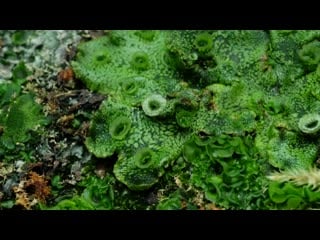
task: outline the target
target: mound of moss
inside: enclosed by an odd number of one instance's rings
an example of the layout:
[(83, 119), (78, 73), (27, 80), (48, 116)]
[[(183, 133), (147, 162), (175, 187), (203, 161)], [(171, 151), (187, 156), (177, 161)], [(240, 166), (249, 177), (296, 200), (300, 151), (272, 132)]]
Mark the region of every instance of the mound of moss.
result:
[(26, 79), (30, 72), (22, 61), (12, 69), (12, 78), (7, 82), (0, 84), (0, 105), (2, 109), (0, 113), (0, 122), (1, 128), (0, 145), (1, 153), (4, 154), (8, 151), (15, 149), (17, 145), (24, 143), (31, 139), (30, 131), (35, 131), (42, 125), (46, 123), (47, 121), (42, 111), (42, 106), (35, 102), (35, 95), (31, 93), (22, 93), (22, 86), (26, 81)]
[[(313, 167), (318, 156), (319, 143), (317, 139), (318, 125), (318, 115), (320, 110), (319, 87), (319, 31), (261, 31), (257, 30), (195, 31), (110, 31), (105, 36), (79, 44), (76, 59), (72, 63), (76, 76), (84, 82), (89, 89), (108, 95), (92, 119), (86, 146), (96, 157), (108, 159), (115, 156), (117, 160), (113, 168), (114, 176), (132, 190), (147, 190), (156, 184), (170, 169), (182, 155), (188, 167), (189, 178), (184, 180), (184, 184), (198, 188), (205, 192), (205, 199), (227, 209), (267, 209), (278, 204), (268, 195), (269, 181), (265, 176), (273, 169), (283, 170), (295, 168), (307, 169)], [(175, 198), (174, 207), (178, 206), (179, 198)]]

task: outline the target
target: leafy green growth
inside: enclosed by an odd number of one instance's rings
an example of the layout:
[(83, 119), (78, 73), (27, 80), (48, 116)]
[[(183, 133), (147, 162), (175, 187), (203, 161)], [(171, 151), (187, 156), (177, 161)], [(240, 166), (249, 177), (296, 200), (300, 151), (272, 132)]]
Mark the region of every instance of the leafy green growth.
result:
[(316, 114), (307, 114), (300, 118), (298, 125), (300, 130), (304, 133), (309, 134), (313, 134), (318, 132), (320, 128), (320, 115)]
[(155, 158), (156, 158), (155, 154), (151, 149), (147, 148), (142, 148), (141, 150), (140, 148), (134, 156), (135, 165), (139, 168), (143, 169), (151, 167), (155, 162)]
[(113, 177), (107, 177), (103, 179), (100, 179), (96, 177), (90, 176), (82, 181), (80, 185), (86, 186), (81, 195), (76, 195), (69, 199), (64, 199), (60, 201), (54, 206), (50, 207), (42, 205), (41, 208), (44, 210), (109, 210), (113, 208), (114, 194), (112, 187), (113, 181)]
[(305, 45), (303, 45), (302, 49), (298, 51), (299, 56), (302, 61), (308, 68), (308, 69), (312, 71), (315, 70), (320, 62), (320, 42), (316, 40)]
[(195, 112), (189, 111), (183, 109), (181, 110), (176, 112), (176, 120), (178, 125), (183, 128), (187, 128), (191, 127), (195, 118)]
[(167, 52), (165, 56), (165, 61), (183, 77), (185, 81), (198, 88), (200, 87), (204, 87), (210, 82), (214, 81), (210, 76), (211, 69), (216, 66), (216, 60), (212, 50), (213, 50), (213, 39), (212, 35), (210, 31), (197, 31), (193, 30), (191, 31), (171, 31), (168, 36), (167, 43)]
[[(113, 31), (107, 35), (79, 45), (76, 60), (72, 62), (75, 73), (90, 89), (108, 95), (92, 119), (86, 143), (87, 148), (98, 158), (117, 158), (113, 170), (115, 177), (132, 191), (149, 189), (157, 183), (161, 177), (168, 177), (170, 169), (182, 155), (187, 166), (189, 175), (184, 176), (182, 184), (204, 190), (206, 200), (226, 209), (263, 209), (274, 208), (274, 198), (267, 192), (269, 180), (265, 177), (272, 167), (283, 170), (298, 169), (308, 169), (313, 166), (318, 154), (319, 143), (315, 134), (318, 130), (318, 115), (320, 111), (319, 70), (319, 43), (320, 31), (198, 31), (191, 31)], [(157, 209), (181, 208), (179, 196), (168, 192), (169, 198), (158, 204)], [(300, 207), (296, 198), (288, 205)]]
[(21, 45), (25, 43), (27, 39), (28, 33), (29, 32), (24, 30), (22, 31), (21, 29), (20, 31), (16, 31), (12, 36), (12, 41), (14, 45)]
[(10, 83), (5, 83), (0, 85), (0, 98), (1, 100), (0, 105), (3, 106), (4, 106), (10, 103), (14, 98), (18, 96), (21, 90), (21, 88), (20, 84)]
[(256, 144), (262, 156), (267, 158), (271, 165), (280, 169), (285, 169), (298, 168), (307, 169), (311, 167), (313, 163), (316, 159), (318, 154), (318, 145), (317, 141), (311, 138), (305, 138), (291, 131), (286, 131), (284, 132), (273, 129), (274, 130), (269, 130), (268, 136), (260, 135), (256, 138)]
[(115, 118), (110, 124), (109, 129), (109, 133), (113, 139), (121, 140), (124, 139), (130, 130), (131, 128), (131, 120), (128, 118), (124, 116), (122, 116)]
[(60, 202), (56, 205), (52, 207), (40, 206), (41, 210), (95, 210), (93, 206), (84, 199), (83, 197), (79, 196), (74, 196), (74, 197), (70, 199), (66, 199), (59, 201)]
[(147, 41), (152, 41), (155, 37), (157, 33), (157, 31), (151, 30), (138, 30), (140, 31), (136, 31), (135, 34), (136, 35), (143, 39)]
[[(320, 36), (320, 31), (315, 31), (307, 30), (303, 31), (299, 30), (300, 31), (285, 32), (274, 30), (275, 31), (270, 31), (270, 35), (272, 47), (272, 51), (270, 52), (270, 56), (272, 60), (278, 80), (282, 84), (288, 84), (292, 79), (300, 77), (309, 68), (309, 64), (307, 59), (308, 51), (309, 47), (309, 43)], [(303, 59), (307, 60), (302, 64)], [(306, 43), (307, 45), (303, 47)]]
[(253, 146), (252, 139), (248, 138), (232, 137), (227, 135), (223, 135), (218, 137), (209, 137), (206, 139), (196, 137), (185, 145), (184, 152), (184, 157), (187, 161), (192, 163), (193, 168), (190, 182), (204, 190), (206, 198), (222, 207), (229, 209), (258, 209), (265, 208), (263, 201), (268, 199), (264, 189), (267, 189), (267, 182), (264, 175), (266, 165), (261, 163), (255, 156), (257, 151)]
[(172, 194), (167, 198), (163, 200), (157, 205), (156, 209), (159, 210), (177, 210), (181, 209), (181, 204), (182, 196), (178, 193), (180, 192), (176, 192)]
[(78, 49), (77, 60), (72, 63), (76, 76), (83, 80), (90, 89), (98, 91), (102, 93), (111, 94), (115, 97), (120, 96), (126, 97), (127, 92), (119, 88), (119, 82), (124, 81), (125, 88), (130, 89), (126, 83), (128, 79), (140, 79), (137, 81), (142, 83), (143, 88), (137, 88), (138, 93), (135, 94), (140, 101), (152, 92), (162, 93), (171, 86), (176, 85), (175, 80), (170, 83), (167, 81), (174, 78), (174, 73), (164, 61), (163, 57), (166, 51), (165, 43), (168, 32), (164, 31), (158, 31), (146, 32), (129, 30), (131, 31), (112, 31), (108, 36), (102, 37), (93, 41), (83, 43), (79, 45)]
[(10, 103), (10, 102), (20, 94), (21, 90), (21, 85), (26, 82), (26, 78), (30, 75), (30, 71), (27, 68), (23, 62), (19, 62), (12, 70), (12, 78), (11, 82), (0, 84), (0, 106), (3, 106)]
[(55, 175), (51, 180), (51, 184), (54, 189), (62, 189), (63, 187), (63, 186), (60, 181), (61, 181), (61, 177), (59, 175)]
[(31, 137), (39, 134), (32, 130), (37, 130), (42, 125), (46, 123), (47, 121), (42, 112), (42, 107), (34, 101), (34, 94), (21, 94), (23, 86), (31, 72), (29, 70), (23, 62), (19, 62), (12, 68), (12, 77), (7, 81), (0, 84), (0, 105), (1, 109), (0, 114), (0, 125), (1, 129), (0, 142), (0, 152), (3, 157), (3, 161), (12, 162), (18, 158), (27, 162), (35, 161), (33, 155), (34, 151), (25, 146), (26, 142), (29, 144), (35, 144), (37, 138)]
[(30, 130), (34, 130), (41, 125), (45, 123), (45, 119), (42, 113), (42, 109), (40, 105), (34, 102), (32, 94), (25, 94), (27, 95), (22, 95), (16, 99), (16, 100), (10, 107), (4, 121), (4, 127), (3, 134), (0, 139), (1, 145), (9, 149), (14, 149), (16, 144), (28, 141), (30, 137), (29, 132)]
[[(89, 150), (99, 157), (107, 157), (117, 153), (119, 158), (114, 168), (114, 172), (117, 178), (131, 189), (144, 189), (148, 188), (158, 181), (158, 177), (163, 174), (163, 168), (168, 162), (173, 160), (180, 154), (184, 140), (187, 137), (186, 133), (180, 133), (177, 128), (175, 122), (170, 120), (161, 122), (155, 121), (146, 116), (144, 112), (137, 108), (131, 108), (125, 105), (106, 100), (102, 105), (94, 117), (90, 129), (89, 136), (85, 142)], [(152, 162), (142, 164), (149, 157)]]
[(114, 193), (112, 187), (113, 179), (111, 178), (106, 177), (105, 179), (100, 179), (96, 177), (90, 177), (84, 181), (86, 182), (85, 183), (81, 183), (87, 186), (84, 190), (81, 196), (85, 200), (97, 210), (108, 210), (112, 209), (113, 205), (114, 197)]
[(204, 34), (199, 34), (195, 37), (194, 44), (196, 48), (199, 52), (207, 52), (211, 50), (213, 45), (213, 41), (211, 35), (207, 33), (202, 33)]
[(314, 191), (310, 188), (306, 186), (300, 187), (295, 186), (291, 183), (287, 183), (271, 182), (268, 190), (271, 201), (275, 203), (275, 208), (280, 209), (289, 209), (293, 210), (302, 209), (319, 208), (320, 192), (318, 191)]
[(131, 64), (131, 67), (139, 72), (140, 71), (144, 71), (148, 69), (150, 64), (149, 63), (148, 55), (146, 53), (142, 52), (137, 52), (133, 54), (130, 64)]
[(153, 94), (145, 99), (142, 103), (142, 108), (145, 114), (152, 117), (161, 115), (166, 112), (165, 111), (167, 106), (167, 102), (165, 98), (164, 99), (161, 95), (155, 94)]
[(24, 62), (20, 62), (13, 68), (12, 73), (12, 77), (14, 82), (18, 82), (23, 83), (26, 79), (31, 73), (25, 65)]
[(2, 201), (0, 204), (0, 209), (11, 209), (15, 204), (16, 203), (12, 200), (7, 200), (9, 201)]

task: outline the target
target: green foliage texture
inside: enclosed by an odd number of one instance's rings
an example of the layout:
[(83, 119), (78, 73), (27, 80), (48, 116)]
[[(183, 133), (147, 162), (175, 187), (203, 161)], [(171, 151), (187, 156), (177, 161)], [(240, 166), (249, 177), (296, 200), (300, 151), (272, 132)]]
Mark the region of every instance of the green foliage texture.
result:
[[(113, 169), (114, 177), (132, 191), (147, 191), (161, 182), (175, 166), (176, 172), (184, 171), (183, 185), (204, 191), (206, 201), (226, 209), (284, 209), (307, 208), (317, 201), (319, 193), (287, 183), (282, 185), (265, 178), (272, 171), (300, 168), (307, 169), (313, 167), (318, 156), (319, 143), (318, 138), (320, 106), (319, 80), (320, 76), (320, 31), (244, 30), (186, 30), (182, 31), (148, 30), (107, 31), (104, 36), (79, 44), (76, 57), (72, 64), (75, 74), (90, 89), (108, 96), (93, 117), (85, 144), (92, 154), (107, 161), (116, 160)], [(178, 209), (182, 198), (174, 191), (167, 199), (159, 203), (156, 209)], [(88, 189), (78, 198), (63, 204), (72, 208), (72, 203), (94, 198), (93, 189)], [(24, 141), (24, 136), (9, 135), (16, 141)], [(184, 159), (184, 167), (179, 168), (178, 159)], [(22, 128), (24, 132), (31, 127), (27, 123)], [(14, 103), (7, 118), (14, 114)], [(90, 203), (90, 208), (99, 208), (94, 204)], [(33, 122), (37, 122), (33, 117), (27, 116)]]

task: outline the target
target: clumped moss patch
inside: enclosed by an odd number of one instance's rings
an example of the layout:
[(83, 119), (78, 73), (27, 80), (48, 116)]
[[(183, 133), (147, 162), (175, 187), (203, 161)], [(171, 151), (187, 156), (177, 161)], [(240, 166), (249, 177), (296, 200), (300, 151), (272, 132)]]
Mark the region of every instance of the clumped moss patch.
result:
[[(310, 209), (319, 208), (319, 120), (320, 104), (319, 79), (320, 59), (319, 48), (320, 31), (306, 30), (289, 31), (275, 30), (186, 30), (182, 31), (152, 30), (114, 30), (110, 31), (0, 31), (1, 44), (0, 53), (0, 132), (0, 208), (51, 209), (106, 209), (212, 209)], [(39, 201), (34, 196), (34, 192), (23, 184), (30, 178), (30, 172), (40, 180), (45, 192)], [(43, 193), (38, 189), (37, 194)]]

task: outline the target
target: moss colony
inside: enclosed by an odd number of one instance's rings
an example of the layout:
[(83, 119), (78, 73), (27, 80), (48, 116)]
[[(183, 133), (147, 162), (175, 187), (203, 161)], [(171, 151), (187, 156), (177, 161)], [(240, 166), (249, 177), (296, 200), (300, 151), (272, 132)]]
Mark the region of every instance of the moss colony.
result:
[[(56, 169), (47, 174), (53, 192), (46, 202), (40, 201), (33, 208), (48, 209), (312, 209), (320, 207), (319, 137), (320, 129), (320, 31), (208, 31), (163, 31), (149, 30), (131, 31), (105, 31), (98, 36), (84, 38), (75, 47), (75, 54), (67, 64), (72, 68), (78, 85), (72, 86), (74, 90), (83, 86), (96, 94), (100, 94), (104, 99), (97, 109), (90, 113), (83, 112), (76, 122), (73, 117), (72, 127), (76, 128), (86, 119), (88, 128), (80, 144), (85, 146), (89, 160), (83, 162), (84, 156), (78, 158), (81, 179), (70, 186), (61, 184), (61, 175)], [(41, 115), (41, 104), (34, 102), (34, 94), (39, 96), (39, 90), (34, 93), (26, 88), (26, 77), (29, 73), (22, 62), (12, 68), (13, 76), (10, 83), (2, 83), (0, 93), (3, 108), (0, 122), (3, 129), (0, 144), (4, 160), (24, 143), (24, 151), (30, 151), (27, 147), (42, 145), (31, 139), (30, 131), (42, 129), (45, 134), (54, 121), (50, 112), (46, 117)], [(11, 37), (20, 43), (22, 37), (14, 33)], [(3, 202), (2, 207), (6, 207), (10, 198), (8, 194)], [(98, 174), (98, 167), (103, 166), (104, 175)], [(58, 60), (52, 56), (52, 65), (58, 64)], [(46, 44), (58, 50), (58, 45)], [(12, 96), (13, 91), (17, 92), (16, 96)]]

